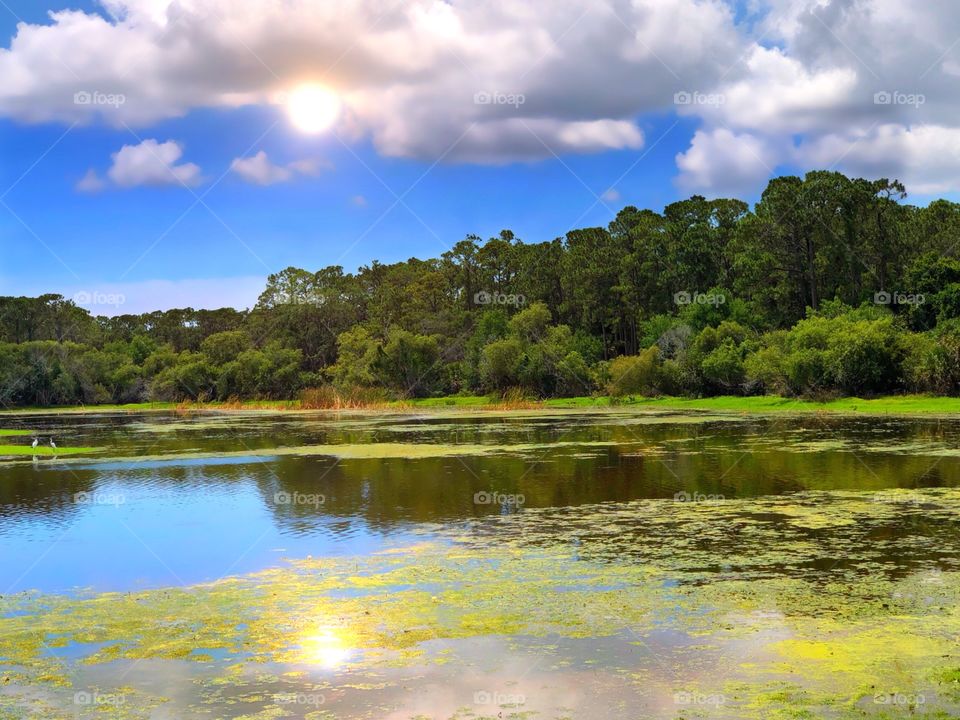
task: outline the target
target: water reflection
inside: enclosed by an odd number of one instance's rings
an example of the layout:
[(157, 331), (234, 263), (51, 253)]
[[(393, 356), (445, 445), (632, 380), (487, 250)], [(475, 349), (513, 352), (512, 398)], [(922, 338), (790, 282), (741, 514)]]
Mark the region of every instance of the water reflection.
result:
[(348, 642), (348, 633), (345, 629), (328, 626), (320, 626), (320, 628), (312, 631), (303, 638), (300, 643), (306, 662), (331, 670), (339, 668), (349, 660), (354, 653)]
[[(505, 417), (480, 415), (464, 417), (287, 415), (222, 415), (110, 414), (91, 416), (6, 416), (3, 425), (60, 437), (63, 445), (105, 446), (107, 458), (70, 462), (48, 458), (0, 463), (0, 549), (11, 561), (0, 567), (0, 590), (34, 588), (63, 590), (81, 585), (106, 588), (193, 583), (274, 565), (284, 557), (369, 552), (404, 540), (408, 535), (536, 508), (566, 508), (688, 495), (734, 499), (821, 489), (877, 490), (895, 487), (952, 487), (960, 485), (960, 458), (930, 455), (960, 446), (960, 421), (820, 418), (710, 419), (623, 411)], [(375, 442), (462, 445), (524, 446), (523, 450), (441, 457), (339, 459), (317, 455), (190, 457), (195, 453), (247, 452), (322, 444), (362, 444)], [(894, 542), (904, 533), (924, 533), (933, 538), (942, 530), (911, 517), (896, 527), (877, 528), (864, 542)], [(513, 505), (475, 502), (484, 493), (524, 499)], [(624, 528), (625, 534), (642, 544), (646, 530)], [(156, 458), (140, 462), (110, 458)]]

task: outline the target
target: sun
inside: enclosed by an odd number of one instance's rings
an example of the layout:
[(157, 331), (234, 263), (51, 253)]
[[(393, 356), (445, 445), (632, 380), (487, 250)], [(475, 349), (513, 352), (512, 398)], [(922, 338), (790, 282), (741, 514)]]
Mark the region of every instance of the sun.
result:
[(329, 128), (338, 117), (341, 103), (337, 95), (325, 86), (313, 84), (307, 84), (294, 89), (289, 95), (286, 101), (287, 112), (293, 125), (304, 133), (319, 133)]

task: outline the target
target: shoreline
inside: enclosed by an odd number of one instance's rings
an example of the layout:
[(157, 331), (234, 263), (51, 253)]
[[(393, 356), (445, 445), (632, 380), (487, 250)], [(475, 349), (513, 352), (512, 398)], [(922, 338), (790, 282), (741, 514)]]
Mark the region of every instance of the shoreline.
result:
[(296, 400), (193, 403), (156, 402), (148, 403), (10, 408), (0, 409), (0, 415), (55, 415), (160, 412), (199, 413), (265, 412), (272, 413), (368, 413), (401, 414), (424, 411), (461, 411), (518, 413), (561, 410), (648, 410), (685, 411), (760, 415), (779, 414), (825, 414), (875, 416), (960, 416), (960, 397), (916, 395), (891, 395), (875, 398), (849, 397), (826, 401), (818, 401), (777, 396), (720, 396), (703, 398), (630, 396), (613, 402), (607, 396), (562, 398), (526, 401), (519, 403), (499, 402), (483, 396), (456, 396), (390, 401), (365, 406), (334, 408), (305, 408)]

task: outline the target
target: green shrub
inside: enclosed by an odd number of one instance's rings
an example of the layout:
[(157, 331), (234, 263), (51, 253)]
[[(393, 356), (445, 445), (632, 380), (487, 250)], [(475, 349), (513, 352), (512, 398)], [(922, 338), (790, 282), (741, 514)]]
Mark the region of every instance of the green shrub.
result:
[(615, 397), (637, 394), (654, 394), (657, 388), (659, 357), (659, 348), (653, 346), (634, 356), (621, 356), (611, 361), (609, 365), (609, 375), (608, 394)]

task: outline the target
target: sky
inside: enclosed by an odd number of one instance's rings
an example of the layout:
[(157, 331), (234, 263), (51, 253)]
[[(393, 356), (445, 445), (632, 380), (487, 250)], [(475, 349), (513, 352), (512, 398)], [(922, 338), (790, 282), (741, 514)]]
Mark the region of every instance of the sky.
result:
[(960, 182), (960, 6), (953, 0), (743, 0), (101, 0), (0, 0), (0, 295), (61, 293), (100, 315), (180, 307), (252, 307), (268, 274), (292, 265), (312, 270), (336, 263), (350, 272), (365, 264), (438, 256), (468, 234), (490, 237), (507, 227), (528, 243), (552, 239), (576, 227), (606, 225), (625, 204), (656, 209), (692, 194), (756, 201), (770, 177), (819, 169), (903, 180), (914, 203), (957, 197)]

